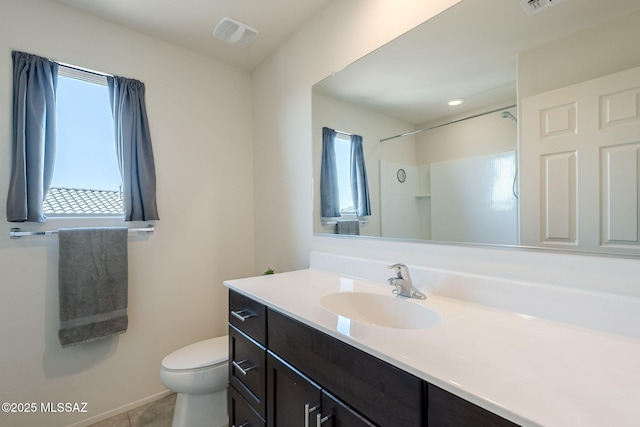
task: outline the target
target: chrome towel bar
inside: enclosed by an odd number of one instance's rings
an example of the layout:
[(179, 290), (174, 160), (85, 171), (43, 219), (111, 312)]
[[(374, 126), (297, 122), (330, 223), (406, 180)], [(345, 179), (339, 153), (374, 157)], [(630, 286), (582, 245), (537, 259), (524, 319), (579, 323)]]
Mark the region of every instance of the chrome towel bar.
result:
[[(58, 230), (34, 231), (20, 231), (20, 228), (10, 228), (9, 238), (18, 238), (26, 236), (47, 236), (51, 235), (58, 234)], [(141, 232), (152, 233), (155, 231), (154, 226), (150, 225), (146, 227), (136, 228), (129, 228), (127, 232), (132, 233)]]

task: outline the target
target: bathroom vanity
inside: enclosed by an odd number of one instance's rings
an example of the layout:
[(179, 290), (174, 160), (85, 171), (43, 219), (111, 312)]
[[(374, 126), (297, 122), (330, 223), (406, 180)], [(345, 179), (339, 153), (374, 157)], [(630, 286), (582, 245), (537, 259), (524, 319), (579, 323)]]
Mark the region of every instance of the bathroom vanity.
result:
[[(624, 341), (510, 313), (436, 296), (423, 301), (393, 297), (390, 287), (343, 275), (309, 269), (294, 272), (224, 282), (229, 289), (229, 421), (232, 426), (458, 426), (575, 425), (632, 425), (640, 420), (640, 412), (634, 403), (638, 398), (638, 374), (626, 371), (627, 378), (623, 382), (624, 365), (603, 366), (603, 354), (595, 350), (605, 345), (621, 359), (605, 361), (630, 365), (640, 358), (638, 342)], [(429, 323), (412, 326), (425, 313), (436, 314)], [(372, 305), (377, 312), (360, 317), (358, 313)], [(361, 298), (367, 303), (352, 311)], [(376, 300), (391, 307), (388, 311)], [(596, 366), (600, 372), (589, 371)]]

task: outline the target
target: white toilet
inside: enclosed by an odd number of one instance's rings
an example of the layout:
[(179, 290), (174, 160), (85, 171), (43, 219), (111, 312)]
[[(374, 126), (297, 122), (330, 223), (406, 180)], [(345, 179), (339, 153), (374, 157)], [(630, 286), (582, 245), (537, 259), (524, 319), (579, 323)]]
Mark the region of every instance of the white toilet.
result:
[(228, 335), (198, 342), (174, 351), (163, 359), (160, 374), (161, 381), (169, 389), (177, 392), (176, 403), (172, 427), (222, 427), (228, 425), (227, 402), (228, 366)]

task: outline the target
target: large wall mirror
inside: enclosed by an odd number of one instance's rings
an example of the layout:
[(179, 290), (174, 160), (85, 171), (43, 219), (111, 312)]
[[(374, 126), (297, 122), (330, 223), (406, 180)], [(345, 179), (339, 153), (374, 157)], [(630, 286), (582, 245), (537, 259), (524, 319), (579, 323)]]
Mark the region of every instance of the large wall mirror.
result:
[[(536, 247), (618, 255), (640, 255), (640, 47), (640, 2), (634, 0), (529, 2), (525, 0), (463, 0), (456, 5), (313, 86), (314, 233), (355, 235), (384, 238), (476, 244)], [(336, 146), (349, 146), (349, 134), (361, 136), (369, 191), (371, 215), (357, 217), (347, 205), (339, 216), (322, 216), (320, 183), (323, 164), (323, 131), (324, 127), (336, 130)], [(463, 100), (459, 105), (448, 105), (451, 100)]]

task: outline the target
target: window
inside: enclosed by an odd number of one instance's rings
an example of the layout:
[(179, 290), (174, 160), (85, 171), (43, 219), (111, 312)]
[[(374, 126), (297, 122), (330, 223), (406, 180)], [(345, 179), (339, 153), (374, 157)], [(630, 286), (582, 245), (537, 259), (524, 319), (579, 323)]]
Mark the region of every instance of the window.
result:
[[(84, 190), (76, 193), (86, 198), (79, 200), (84, 204), (90, 196), (88, 205), (75, 209), (76, 200), (62, 200), (61, 215), (98, 215), (111, 214), (121, 216), (126, 221), (145, 221), (158, 220), (155, 165), (145, 99), (145, 84), (139, 80), (118, 76), (105, 76), (70, 68), (51, 60), (24, 52), (12, 51), (14, 78), (14, 108), (22, 114), (13, 114), (13, 151), (10, 182), (7, 198), (7, 221), (12, 222), (47, 222), (44, 199), (49, 197), (48, 211), (53, 212), (52, 203), (58, 203), (55, 190), (49, 191), (55, 171), (54, 189), (65, 188)], [(121, 207), (111, 210), (94, 198), (95, 194), (110, 195), (122, 200)], [(69, 104), (79, 108), (66, 115), (62, 107), (59, 127), (56, 118), (58, 107), (56, 84), (60, 79), (60, 105), (65, 106), (65, 99), (71, 100)], [(65, 130), (77, 130), (86, 128), (93, 130), (89, 136), (64, 137)], [(60, 174), (70, 170), (78, 180), (66, 183)], [(61, 132), (58, 168), (55, 164), (57, 155), (56, 138), (58, 126)], [(67, 90), (65, 83), (72, 81), (83, 88), (77, 91)], [(88, 87), (96, 89), (103, 100), (94, 102)], [(114, 194), (121, 187), (116, 171), (116, 164), (122, 178), (122, 196)], [(69, 161), (63, 156), (65, 144), (71, 144), (67, 151)], [(88, 117), (80, 115), (86, 111), (97, 111)], [(94, 177), (100, 178), (99, 184), (91, 181)], [(81, 169), (88, 164), (90, 170)], [(77, 192), (67, 192), (69, 196)], [(62, 65), (62, 78), (59, 72)]]
[(333, 218), (347, 216), (362, 218), (371, 214), (366, 173), (365, 160), (362, 147), (362, 137), (358, 135), (346, 134), (327, 127), (322, 127), (322, 157), (320, 177), (320, 214), (322, 218)]
[(69, 67), (60, 65), (56, 95), (56, 159), (51, 188), (47, 195), (43, 207), (48, 217), (62, 216), (123, 215), (122, 195), (122, 183), (117, 160), (114, 132), (114, 124), (111, 111), (107, 81), (105, 76)]
[(336, 165), (338, 181), (339, 203), (340, 211), (341, 215), (348, 214), (355, 214), (355, 204), (353, 198), (351, 178), (351, 142), (348, 136), (341, 134), (337, 134), (335, 138), (335, 147)]

